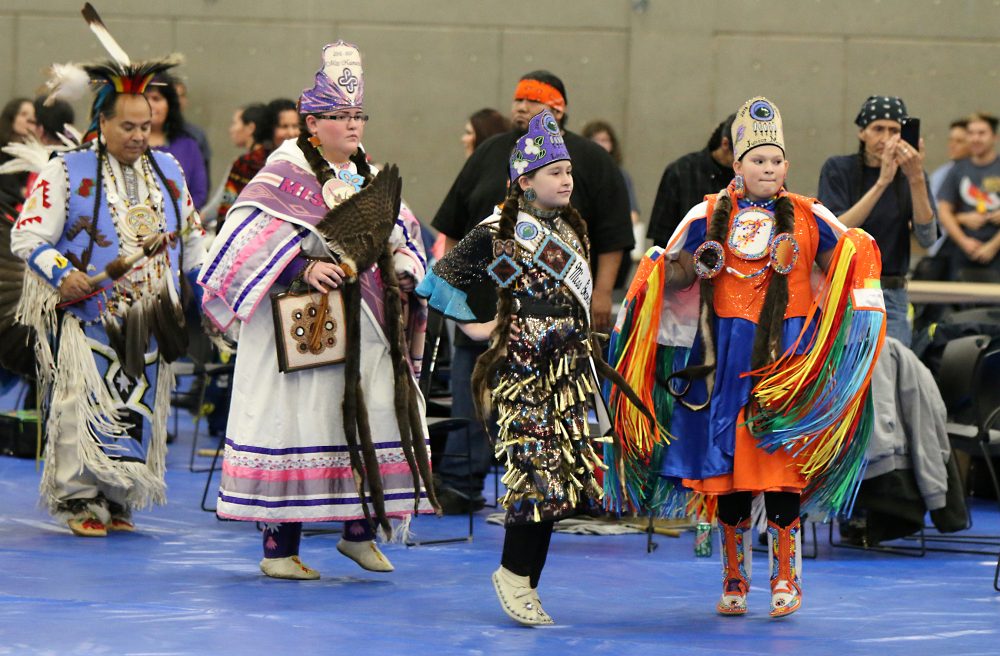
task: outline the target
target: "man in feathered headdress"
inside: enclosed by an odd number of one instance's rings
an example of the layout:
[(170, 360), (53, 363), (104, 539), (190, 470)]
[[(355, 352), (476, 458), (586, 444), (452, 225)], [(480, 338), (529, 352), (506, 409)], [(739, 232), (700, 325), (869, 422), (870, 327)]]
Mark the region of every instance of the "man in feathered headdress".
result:
[(12, 232), (11, 251), (28, 263), (17, 319), (37, 332), (36, 351), (40, 384), (45, 394), (47, 447), (40, 493), (53, 515), (65, 519), (74, 535), (102, 538), (110, 531), (132, 531), (131, 510), (165, 501), (164, 466), (166, 423), (172, 379), (168, 364), (187, 349), (180, 302), (184, 273), (197, 271), (204, 255), (203, 233), (180, 167), (170, 155), (148, 150), (151, 110), (142, 92), (155, 76), (180, 62), (176, 57), (134, 64), (107, 31), (89, 3), (82, 12), (113, 60), (96, 64), (54, 66), (50, 97), (68, 97), (91, 86), (95, 92), (88, 146), (54, 157), (41, 171)]

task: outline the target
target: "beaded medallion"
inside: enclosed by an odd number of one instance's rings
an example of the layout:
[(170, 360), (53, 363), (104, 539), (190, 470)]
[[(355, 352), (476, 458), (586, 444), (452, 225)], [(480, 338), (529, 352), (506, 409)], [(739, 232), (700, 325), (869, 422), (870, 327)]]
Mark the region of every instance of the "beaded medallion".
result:
[(557, 280), (562, 280), (564, 276), (576, 259), (576, 255), (560, 240), (551, 233), (543, 239), (532, 260)]
[(767, 256), (769, 245), (775, 224), (774, 214), (768, 210), (760, 207), (750, 206), (738, 211), (734, 217), (728, 240), (728, 244), (734, 255), (745, 260), (756, 260)]

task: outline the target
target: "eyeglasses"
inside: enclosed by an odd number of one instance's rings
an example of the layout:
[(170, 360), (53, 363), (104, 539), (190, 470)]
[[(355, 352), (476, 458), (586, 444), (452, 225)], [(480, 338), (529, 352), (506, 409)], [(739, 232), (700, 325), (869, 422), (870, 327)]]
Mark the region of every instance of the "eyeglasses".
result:
[(332, 115), (316, 115), (317, 119), (331, 120), (335, 121), (348, 123), (353, 120), (363, 123), (367, 123), (370, 117), (366, 114), (349, 115), (339, 114), (334, 114)]

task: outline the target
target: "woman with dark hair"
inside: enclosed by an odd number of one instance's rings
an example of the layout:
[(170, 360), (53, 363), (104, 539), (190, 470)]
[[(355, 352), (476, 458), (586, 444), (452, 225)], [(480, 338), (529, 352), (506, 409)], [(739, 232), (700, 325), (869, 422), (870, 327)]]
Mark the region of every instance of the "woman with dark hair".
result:
[[(338, 550), (367, 570), (387, 573), (394, 568), (376, 544), (373, 521), (392, 534), (390, 519), (398, 520), (400, 536), (413, 514), (433, 511), (423, 488), (431, 484), (423, 410), (412, 372), (418, 371), (426, 313), (410, 293), (425, 274), (418, 224), (404, 212), (396, 213), (398, 196), (387, 213), (370, 210), (385, 181), (399, 180), (395, 169), (381, 173), (369, 165), (360, 142), (367, 119), (360, 54), (355, 46), (339, 41), (324, 48), (324, 66), (299, 99), (303, 133), (281, 144), (237, 199), (212, 248), (199, 281), (204, 290), (204, 313), (223, 331), (240, 321), (239, 346), (233, 377), (233, 403), (227, 427), (218, 513), (223, 518), (264, 523), (262, 572), (268, 577), (305, 580), (321, 576), (298, 558), (303, 522), (345, 522)], [(374, 265), (329, 240), (322, 231), (331, 225), (353, 228), (352, 237), (381, 251)], [(280, 353), (320, 355), (327, 360), (309, 367), (289, 368), (278, 358)], [(289, 295), (310, 303), (309, 309), (281, 310)], [(275, 328), (283, 316), (295, 324), (295, 330)], [(329, 355), (342, 344), (345, 351), (342, 361)], [(308, 316), (329, 317), (328, 321), (310, 321)], [(343, 307), (343, 314), (335, 318), (334, 307)]]
[[(498, 415), (495, 454), (506, 463), (505, 534), (501, 564), (491, 577), (501, 606), (508, 616), (524, 625), (552, 625), (553, 619), (542, 609), (537, 591), (555, 521), (597, 509), (603, 495), (594, 470), (605, 468), (588, 437), (588, 408), (598, 387), (593, 372), (611, 373), (591, 335), (590, 304), (593, 286), (589, 264), (590, 246), (585, 223), (570, 201), (574, 186), (570, 156), (555, 117), (546, 109), (530, 119), (526, 134), (518, 139), (509, 160), (510, 190), (502, 206), (472, 229), (430, 272), (416, 292), (429, 298), (430, 305), (456, 321), (472, 340), (489, 340), (489, 348), (477, 359), (472, 377), (473, 394), (480, 418)], [(601, 418), (603, 404), (596, 409)]]
[[(598, 144), (607, 151), (618, 166), (624, 178), (629, 197), (631, 218), (634, 227), (639, 224), (640, 211), (632, 179), (630, 175), (623, 166), (623, 156), (621, 147), (615, 131), (610, 124), (602, 120), (594, 120), (585, 125), (582, 131), (582, 135)], [(637, 235), (636, 244), (641, 244), (643, 240)], [(641, 256), (642, 248), (635, 252)]]
[(282, 98), (277, 98), (268, 103), (267, 108), (271, 115), (273, 129), (271, 139), (275, 148), (279, 146), (288, 139), (296, 139), (300, 134), (299, 116), (296, 103), (290, 99)]
[(150, 105), (152, 113), (152, 125), (148, 143), (152, 149), (169, 153), (178, 161), (184, 174), (194, 203), (197, 208), (203, 207), (207, 199), (208, 183), (204, 157), (198, 143), (184, 128), (185, 123), (173, 78), (164, 74), (156, 78), (146, 89), (145, 96)]
[(248, 183), (263, 167), (269, 154), (275, 149), (271, 140), (274, 132), (272, 116), (267, 107), (260, 103), (253, 103), (235, 111), (229, 131), (231, 140), (238, 147), (247, 151), (238, 157), (230, 168), (219, 207), (216, 228), (217, 232), (233, 203)]
[[(34, 107), (32, 101), (27, 98), (15, 98), (8, 102), (0, 113), (0, 148), (14, 142), (23, 142), (34, 136), (36, 123)], [(12, 208), (19, 210), (25, 198), (28, 173), (21, 172), (0, 175), (0, 201)], [(0, 152), (0, 165), (12, 159), (9, 154)]]
[(33, 101), (36, 118), (36, 134), (43, 145), (62, 145), (59, 135), (72, 138), (67, 132), (67, 126), (72, 127), (75, 118), (75, 114), (71, 104), (62, 100), (54, 99), (49, 104), (45, 104), (46, 96), (39, 96)]
[(477, 147), (492, 136), (506, 132), (510, 130), (510, 123), (508, 119), (495, 109), (489, 108), (484, 108), (472, 114), (464, 125), (461, 139), (467, 159)]

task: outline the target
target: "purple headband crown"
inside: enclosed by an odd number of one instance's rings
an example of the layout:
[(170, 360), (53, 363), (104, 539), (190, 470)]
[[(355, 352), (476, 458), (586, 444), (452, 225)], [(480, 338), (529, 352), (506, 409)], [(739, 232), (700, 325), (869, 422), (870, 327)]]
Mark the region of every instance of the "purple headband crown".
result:
[(323, 49), (323, 67), (316, 73), (314, 86), (303, 91), (299, 100), (299, 111), (303, 114), (318, 114), (343, 109), (363, 107), (364, 83), (360, 52), (355, 45), (339, 40), (334, 43), (326, 45)]
[(512, 152), (509, 163), (510, 182), (514, 182), (520, 177), (557, 161), (571, 159), (566, 147), (558, 122), (549, 110), (544, 110), (530, 120), (526, 134), (519, 138)]

